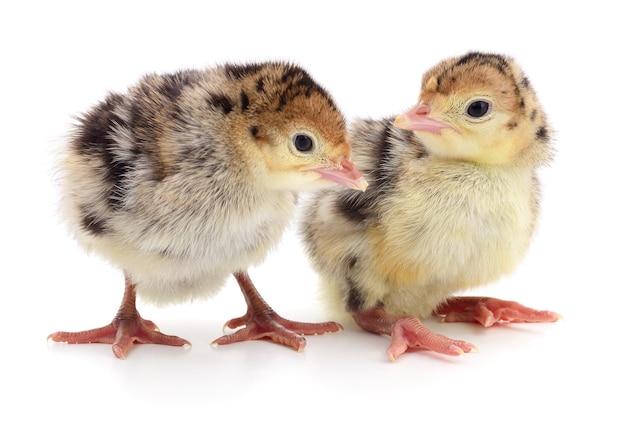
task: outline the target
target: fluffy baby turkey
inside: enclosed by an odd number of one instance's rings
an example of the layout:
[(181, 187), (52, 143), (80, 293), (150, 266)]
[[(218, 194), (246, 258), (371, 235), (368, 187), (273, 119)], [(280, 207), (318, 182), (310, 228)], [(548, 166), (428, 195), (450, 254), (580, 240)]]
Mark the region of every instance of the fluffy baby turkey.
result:
[(364, 190), (367, 184), (351, 161), (344, 119), (329, 94), (300, 67), (286, 62), (246, 64), (228, 64), (205, 70), (190, 70), (169, 74), (146, 76), (124, 94), (113, 93), (81, 117), (67, 147), (61, 164), (62, 211), (78, 243), (124, 270), (126, 284), (123, 301), (112, 323), (97, 329), (79, 332), (55, 332), (48, 337), (54, 341), (73, 343), (110, 342), (116, 357), (124, 358), (135, 342), (183, 346), (188, 341), (159, 332), (155, 324), (140, 317), (135, 305), (136, 295), (158, 304), (174, 303), (214, 295), (233, 273), (249, 305), (245, 316), (226, 322), (230, 328), (246, 327), (216, 340), (216, 345), (265, 337), (300, 350), (306, 345), (303, 335), (337, 331), (341, 325), (331, 322), (317, 324), (286, 321), (272, 311), (255, 289), (245, 269), (262, 262), (269, 249), (278, 243), (295, 209), (296, 191), (338, 184)]
[(419, 104), (395, 119), (356, 121), (349, 130), (354, 162), (371, 184), (364, 193), (326, 189), (313, 196), (306, 209), (300, 229), (313, 266), (321, 276), (323, 291), (335, 309), (347, 311), (362, 328), (373, 333), (390, 335), (392, 341), (387, 353), (392, 361), (409, 348), (420, 347), (451, 355), (472, 351), (474, 345), (433, 333), (418, 320), (432, 314), (444, 315), (447, 322), (476, 321), (487, 327), (499, 321), (524, 322), (544, 322), (558, 320), (558, 313), (529, 309), (517, 303), (488, 298), (454, 297), (455, 292), (494, 281), (513, 270), (526, 253), (537, 219), (539, 198), (537, 168), (550, 160), (552, 153), (550, 127), (528, 79), (512, 58), (500, 55), (473, 52), (441, 62), (423, 76)]

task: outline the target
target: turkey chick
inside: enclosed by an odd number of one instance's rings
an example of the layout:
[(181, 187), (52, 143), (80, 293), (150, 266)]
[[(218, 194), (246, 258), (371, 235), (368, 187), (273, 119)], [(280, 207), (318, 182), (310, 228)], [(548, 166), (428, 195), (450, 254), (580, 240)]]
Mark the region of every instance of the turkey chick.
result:
[(217, 345), (266, 337), (300, 351), (305, 345), (304, 335), (338, 331), (342, 327), (334, 322), (315, 324), (288, 321), (277, 315), (261, 298), (248, 276), (247, 269), (262, 262), (271, 248), (277, 245), (295, 209), (297, 191), (324, 187), (339, 183), (354, 189), (365, 189), (365, 181), (350, 160), (350, 150), (343, 117), (329, 94), (305, 70), (291, 63), (271, 62), (244, 64), (228, 64), (204, 70), (185, 70), (170, 74), (149, 74), (123, 94), (112, 93), (80, 118), (64, 152), (60, 172), (62, 213), (80, 245), (103, 256), (125, 273), (125, 290), (122, 303), (112, 323), (96, 330), (52, 333), (49, 340), (71, 343), (110, 343), (116, 357), (124, 358), (134, 343), (150, 343), (181, 346), (189, 343), (185, 339), (160, 333), (154, 323), (139, 316), (135, 305), (136, 295), (161, 306), (216, 295), (231, 273), (236, 277), (249, 308), (244, 316), (227, 322), (228, 328), (246, 327), (214, 341)]
[(524, 322), (557, 321), (559, 314), (531, 309), (516, 303), (489, 298), (455, 297), (456, 292), (494, 281), (512, 271), (526, 253), (537, 219), (539, 199), (537, 168), (547, 163), (552, 157), (551, 129), (530, 82), (513, 59), (502, 55), (471, 52), (442, 62), (423, 75), (419, 104), (395, 119), (357, 120), (349, 130), (355, 165), (363, 172), (371, 187), (363, 193), (326, 189), (314, 195), (306, 208), (300, 230), (313, 266), (321, 276), (323, 292), (334, 309), (345, 311), (366, 331), (392, 336), (387, 353), (392, 361), (409, 348), (418, 347), (456, 356), (474, 349), (473, 344), (448, 338), (430, 331), (418, 320), (434, 313), (445, 316), (447, 322), (476, 321), (488, 327), (499, 321)]

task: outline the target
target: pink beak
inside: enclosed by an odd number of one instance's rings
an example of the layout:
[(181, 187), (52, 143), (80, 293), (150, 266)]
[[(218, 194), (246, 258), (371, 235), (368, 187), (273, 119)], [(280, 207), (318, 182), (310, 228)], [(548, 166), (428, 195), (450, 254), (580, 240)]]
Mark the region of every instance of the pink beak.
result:
[(363, 191), (367, 188), (368, 184), (360, 172), (356, 168), (351, 160), (345, 157), (341, 161), (340, 167), (333, 169), (319, 168), (321, 169), (315, 169), (323, 178), (345, 186), (349, 188), (355, 189)]
[(420, 103), (415, 106), (407, 112), (398, 116), (394, 121), (394, 125), (402, 129), (417, 131), (423, 131), (440, 134), (442, 129), (448, 128), (453, 129), (450, 126), (434, 119), (427, 117), (430, 112), (430, 108), (428, 104)]

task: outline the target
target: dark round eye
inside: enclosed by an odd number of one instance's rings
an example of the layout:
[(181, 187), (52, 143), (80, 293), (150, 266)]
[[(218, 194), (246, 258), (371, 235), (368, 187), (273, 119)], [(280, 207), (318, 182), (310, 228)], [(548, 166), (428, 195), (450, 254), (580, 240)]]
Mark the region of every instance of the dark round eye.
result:
[(490, 103), (486, 101), (482, 100), (476, 100), (469, 104), (467, 108), (467, 114), (472, 117), (477, 118), (485, 116), (489, 112), (490, 108)]
[(309, 135), (303, 134), (297, 134), (293, 136), (293, 143), (296, 149), (301, 152), (308, 152), (313, 149), (314, 143), (312, 139)]

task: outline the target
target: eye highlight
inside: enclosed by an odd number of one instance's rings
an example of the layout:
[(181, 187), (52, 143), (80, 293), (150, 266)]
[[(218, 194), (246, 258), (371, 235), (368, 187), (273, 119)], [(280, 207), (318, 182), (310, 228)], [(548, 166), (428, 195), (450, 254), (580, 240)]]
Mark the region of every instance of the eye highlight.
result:
[(467, 106), (466, 113), (469, 117), (478, 118), (482, 117), (486, 115), (490, 112), (492, 107), (490, 102), (485, 100), (474, 100)]
[(314, 142), (310, 135), (299, 133), (292, 136), (292, 141), (295, 148), (300, 152), (309, 152), (313, 150), (314, 146)]

